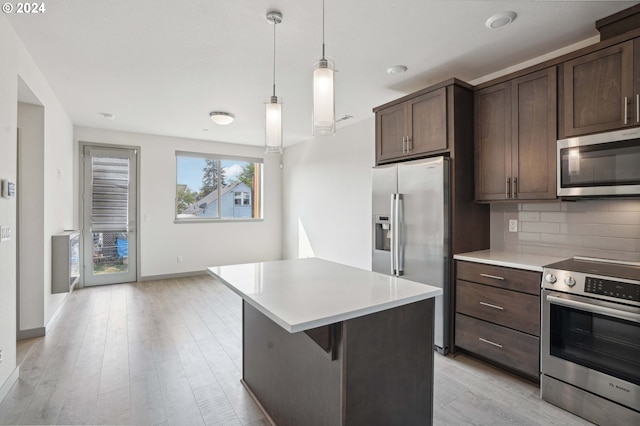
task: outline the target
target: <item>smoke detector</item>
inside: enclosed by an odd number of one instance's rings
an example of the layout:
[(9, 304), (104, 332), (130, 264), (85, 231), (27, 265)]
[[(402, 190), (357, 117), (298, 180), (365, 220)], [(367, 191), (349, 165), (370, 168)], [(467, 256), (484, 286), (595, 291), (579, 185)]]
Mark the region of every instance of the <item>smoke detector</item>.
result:
[(517, 16), (516, 12), (512, 11), (504, 11), (506, 12), (499, 13), (492, 16), (485, 22), (485, 26), (490, 29), (495, 29), (503, 27), (508, 25), (514, 21)]

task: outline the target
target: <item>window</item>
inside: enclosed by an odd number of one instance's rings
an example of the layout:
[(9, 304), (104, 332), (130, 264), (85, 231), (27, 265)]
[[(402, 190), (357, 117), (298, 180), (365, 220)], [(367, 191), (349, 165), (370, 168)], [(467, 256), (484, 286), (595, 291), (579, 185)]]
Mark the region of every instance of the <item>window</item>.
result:
[(176, 221), (223, 220), (252, 219), (262, 219), (262, 159), (224, 156), (184, 152), (176, 152)]
[(234, 198), (235, 204), (236, 205), (246, 205), (244, 206), (250, 205), (250, 193), (248, 192), (235, 192)]

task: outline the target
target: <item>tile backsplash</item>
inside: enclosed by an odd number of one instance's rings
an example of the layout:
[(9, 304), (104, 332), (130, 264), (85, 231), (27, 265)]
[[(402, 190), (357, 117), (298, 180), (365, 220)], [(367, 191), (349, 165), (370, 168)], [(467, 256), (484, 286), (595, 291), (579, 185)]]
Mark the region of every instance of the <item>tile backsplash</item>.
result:
[[(491, 249), (513, 251), (535, 254), (564, 257), (576, 255), (625, 260), (640, 261), (640, 200), (582, 200), (573, 202), (534, 203), (512, 204), (491, 204)], [(509, 220), (518, 220), (518, 232), (509, 232)]]

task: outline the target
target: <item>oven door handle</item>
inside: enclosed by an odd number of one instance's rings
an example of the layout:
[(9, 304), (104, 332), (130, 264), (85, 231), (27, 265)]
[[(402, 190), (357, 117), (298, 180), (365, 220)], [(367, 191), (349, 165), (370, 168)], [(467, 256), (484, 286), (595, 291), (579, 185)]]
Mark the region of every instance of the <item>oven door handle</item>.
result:
[(636, 323), (640, 323), (640, 314), (626, 311), (627, 310), (613, 308), (602, 306), (592, 303), (588, 303), (571, 299), (568, 299), (551, 295), (547, 295), (546, 298), (548, 302), (558, 305), (574, 308), (593, 313), (605, 315), (625, 320), (631, 321)]

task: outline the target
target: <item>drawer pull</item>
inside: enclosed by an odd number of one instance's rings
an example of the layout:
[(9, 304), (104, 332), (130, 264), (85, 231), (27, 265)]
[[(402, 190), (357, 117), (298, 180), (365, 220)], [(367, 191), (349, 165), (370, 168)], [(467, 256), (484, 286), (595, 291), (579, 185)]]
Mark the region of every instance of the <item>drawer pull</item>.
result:
[(481, 305), (492, 308), (500, 310), (503, 310), (504, 308), (500, 306), (495, 305), (484, 302), (479, 302)]
[(479, 338), (479, 340), (492, 345), (497, 347), (502, 348), (503, 346), (497, 343), (487, 340), (483, 338)]
[(497, 276), (488, 274), (481, 273), (480, 275), (483, 277), (495, 279), (500, 280), (504, 280), (504, 277)]

